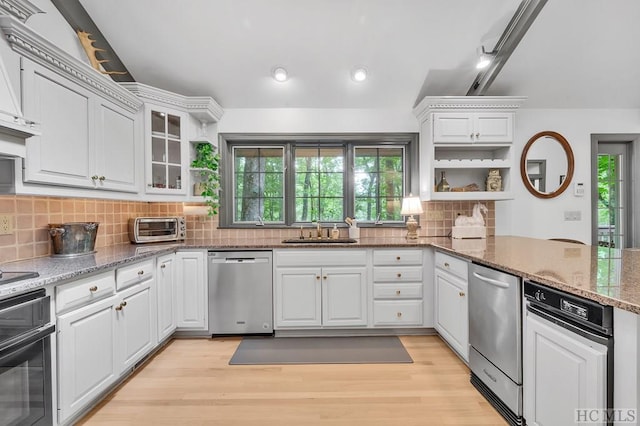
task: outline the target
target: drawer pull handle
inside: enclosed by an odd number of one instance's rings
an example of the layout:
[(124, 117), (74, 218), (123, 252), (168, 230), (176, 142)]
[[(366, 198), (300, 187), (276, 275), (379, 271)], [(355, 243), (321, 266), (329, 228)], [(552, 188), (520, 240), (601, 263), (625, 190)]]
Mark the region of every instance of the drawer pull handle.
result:
[(460, 297), (464, 297), (465, 296), (465, 292), (460, 291), (459, 294)]
[(445, 262), (444, 265), (444, 267), (449, 268), (450, 267), (449, 263)]
[(396, 290), (396, 295), (400, 295), (401, 294), (401, 290)]
[(144, 274), (144, 270), (139, 270), (137, 274), (140, 276), (142, 276)]
[(401, 258), (400, 256), (397, 256), (396, 259), (397, 260), (399, 261)]
[(98, 289), (98, 287), (94, 285), (93, 287), (92, 285), (89, 289), (90, 292), (96, 292)]
[(402, 274), (401, 273), (397, 273), (397, 277), (400, 278), (401, 278)]
[(402, 312), (397, 312), (397, 316), (398, 318), (402, 317)]

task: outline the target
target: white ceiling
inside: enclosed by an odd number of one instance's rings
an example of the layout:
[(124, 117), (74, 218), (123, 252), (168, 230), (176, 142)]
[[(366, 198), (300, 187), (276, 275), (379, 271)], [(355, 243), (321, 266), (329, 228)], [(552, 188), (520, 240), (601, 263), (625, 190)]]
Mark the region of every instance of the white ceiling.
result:
[[(334, 108), (412, 108), (424, 95), (465, 95), (477, 72), (474, 67), (477, 49), (482, 45), (491, 51), (521, 0), (183, 0), (79, 0), (137, 81), (185, 95), (209, 95), (225, 108), (268, 108), (291, 107)], [(640, 107), (640, 49), (636, 47), (640, 37), (640, 0), (550, 0), (492, 86), (489, 94), (529, 96), (528, 107)], [(358, 65), (366, 66), (371, 77), (363, 84), (350, 81), (349, 71)], [(269, 75), (275, 65), (287, 67), (291, 80), (278, 84)], [(593, 64), (587, 54), (601, 55)]]

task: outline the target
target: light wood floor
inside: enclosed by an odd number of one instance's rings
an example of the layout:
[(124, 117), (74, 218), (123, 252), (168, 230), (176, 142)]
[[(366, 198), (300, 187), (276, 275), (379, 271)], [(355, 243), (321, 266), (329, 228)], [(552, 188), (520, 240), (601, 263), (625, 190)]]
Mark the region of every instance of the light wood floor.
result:
[(233, 366), (227, 364), (241, 339), (235, 338), (173, 340), (149, 363), (130, 378), (78, 424), (85, 425), (207, 425), (262, 426), (347, 425), (368, 426), (391, 425), (507, 425), (502, 418), (470, 384), (468, 369), (437, 336), (406, 336), (401, 339), (413, 359), (413, 364)]

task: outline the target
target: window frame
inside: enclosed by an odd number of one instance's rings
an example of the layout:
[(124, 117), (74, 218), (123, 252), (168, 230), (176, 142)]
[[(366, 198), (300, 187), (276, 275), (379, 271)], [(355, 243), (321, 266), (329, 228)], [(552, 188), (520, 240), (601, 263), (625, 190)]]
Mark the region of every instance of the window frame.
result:
[[(403, 147), (404, 151), (403, 177), (404, 197), (410, 193), (419, 194), (419, 139), (417, 133), (359, 133), (337, 134), (261, 134), (219, 133), (219, 142), (221, 161), (221, 186), (219, 194), (220, 203), (219, 218), (219, 228), (252, 228), (289, 229), (293, 227), (308, 226), (310, 222), (295, 222), (295, 173), (288, 170), (294, 166), (294, 146), (313, 145), (322, 147), (345, 146), (344, 171), (344, 208), (345, 216), (353, 216), (355, 207), (354, 170), (355, 148), (364, 148)], [(255, 222), (234, 222), (234, 205), (235, 177), (233, 149), (240, 146), (257, 148), (280, 147), (284, 148), (284, 222), (266, 222), (262, 224)], [(375, 221), (358, 222), (360, 227), (404, 227), (406, 222), (402, 221), (384, 221), (376, 225)], [(326, 227), (334, 222), (320, 222)], [(338, 227), (347, 227), (341, 220)]]

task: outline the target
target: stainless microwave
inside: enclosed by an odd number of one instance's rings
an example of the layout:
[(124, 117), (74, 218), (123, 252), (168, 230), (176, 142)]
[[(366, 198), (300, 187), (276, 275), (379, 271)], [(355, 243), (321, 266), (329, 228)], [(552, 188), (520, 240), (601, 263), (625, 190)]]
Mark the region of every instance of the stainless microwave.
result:
[(184, 240), (186, 236), (186, 222), (184, 217), (139, 217), (135, 218), (130, 218), (128, 222), (128, 230), (129, 238), (132, 243), (140, 243), (163, 242)]

